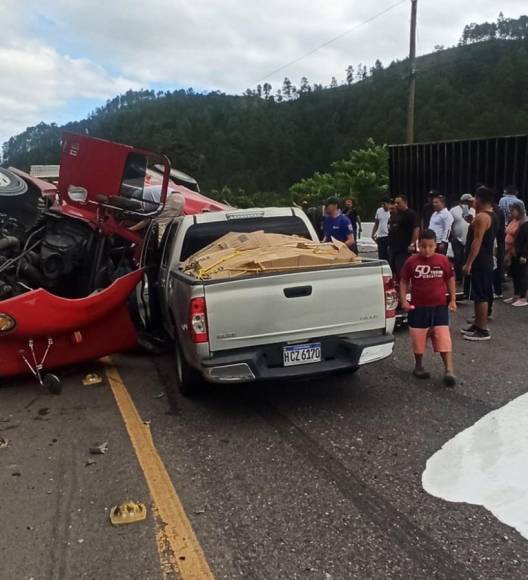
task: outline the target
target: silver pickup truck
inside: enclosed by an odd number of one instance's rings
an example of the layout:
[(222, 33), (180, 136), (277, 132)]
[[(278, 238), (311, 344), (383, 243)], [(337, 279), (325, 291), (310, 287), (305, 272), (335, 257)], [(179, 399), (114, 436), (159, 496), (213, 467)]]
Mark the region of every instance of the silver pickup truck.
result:
[(268, 208), (206, 213), (178, 218), (168, 226), (162, 241), (158, 294), (165, 331), (174, 340), (178, 387), (184, 395), (193, 395), (205, 383), (232, 383), (305, 377), (338, 371), (355, 371), (362, 365), (378, 361), (391, 355), (393, 347), (393, 332), (397, 299), (388, 265), (383, 261), (365, 259), (362, 263), (300, 270), (292, 273), (271, 273), (225, 280), (199, 280), (182, 273), (181, 264), (194, 253), (229, 232), (250, 232), (261, 230), (271, 233), (296, 234), (317, 241), (316, 233), (304, 212), (294, 208)]

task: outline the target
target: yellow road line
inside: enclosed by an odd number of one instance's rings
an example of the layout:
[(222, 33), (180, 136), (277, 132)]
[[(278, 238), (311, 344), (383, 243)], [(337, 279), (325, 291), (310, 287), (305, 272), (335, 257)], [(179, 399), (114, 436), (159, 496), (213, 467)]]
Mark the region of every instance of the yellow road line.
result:
[[(139, 462), (144, 474), (154, 504), (162, 524), (158, 531), (156, 541), (162, 562), (162, 567), (166, 567), (167, 561), (180, 575), (183, 580), (213, 580), (214, 577), (167, 471), (155, 447), (149, 427), (143, 421), (116, 367), (107, 358), (106, 374)], [(165, 550), (168, 546), (172, 552), (168, 558)]]

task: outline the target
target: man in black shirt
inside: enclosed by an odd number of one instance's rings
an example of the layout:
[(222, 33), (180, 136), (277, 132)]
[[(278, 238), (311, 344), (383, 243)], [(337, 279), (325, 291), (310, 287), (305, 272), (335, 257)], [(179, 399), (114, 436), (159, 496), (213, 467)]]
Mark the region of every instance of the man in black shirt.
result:
[(391, 217), (389, 224), (389, 246), (390, 264), (394, 275), (398, 277), (403, 265), (410, 254), (416, 251), (416, 244), (419, 234), (419, 226), (417, 214), (408, 207), (408, 201), (406, 196), (402, 195), (395, 198), (395, 212)]
[(477, 189), (476, 196), (476, 204), (477, 214), (469, 229), (466, 247), (466, 262), (463, 267), (463, 272), (466, 276), (470, 276), (470, 299), (474, 302), (475, 314), (475, 321), (469, 328), (461, 329), (465, 339), (472, 341), (485, 341), (490, 340), (491, 336), (487, 326), (489, 314), (489, 305), (493, 299), (493, 273), (494, 251), (499, 223), (499, 219), (493, 208), (493, 201), (494, 195), (492, 190), (482, 186)]

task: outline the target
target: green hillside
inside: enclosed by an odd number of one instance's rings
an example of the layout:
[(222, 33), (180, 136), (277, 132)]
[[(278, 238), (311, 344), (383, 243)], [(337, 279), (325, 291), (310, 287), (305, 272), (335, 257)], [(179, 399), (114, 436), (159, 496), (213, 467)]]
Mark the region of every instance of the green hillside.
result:
[[(407, 64), (404, 60), (383, 68), (380, 63), (369, 72), (359, 68), (360, 80), (349, 78), (352, 83), (328, 88), (312, 86), (305, 80), (293, 94), (285, 85), (280, 92), (267, 86), (240, 96), (217, 93), (197, 94), (191, 90), (160, 93), (149, 91), (129, 92), (114, 99), (82, 121), (63, 126), (40, 124), (11, 139), (3, 147), (4, 164), (26, 167), (33, 163), (53, 163), (58, 161), (60, 133), (64, 130), (78, 131), (167, 153), (175, 166), (198, 177), (204, 191), (223, 188), (242, 189), (249, 193), (266, 191), (285, 192), (292, 184), (316, 171), (326, 171), (333, 160), (345, 158), (352, 149), (363, 145), (370, 136), (378, 143), (403, 142), (406, 114)], [(528, 133), (528, 40), (508, 40), (492, 39), (438, 51), (418, 59), (417, 74), (416, 141), (424, 141)]]

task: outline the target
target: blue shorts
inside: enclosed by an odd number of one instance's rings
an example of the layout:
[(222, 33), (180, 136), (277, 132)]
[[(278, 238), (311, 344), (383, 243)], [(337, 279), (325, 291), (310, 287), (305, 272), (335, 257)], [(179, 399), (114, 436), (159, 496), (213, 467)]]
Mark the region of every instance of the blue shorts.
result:
[(442, 306), (428, 307), (416, 307), (408, 313), (408, 326), (414, 328), (430, 328), (436, 326), (449, 326), (449, 313), (447, 305), (440, 305)]
[(452, 344), (449, 326), (449, 314), (447, 306), (438, 306), (436, 307), (417, 307), (408, 313), (408, 319), (409, 331), (413, 350), (416, 355), (422, 355), (425, 353), (428, 339), (430, 338), (435, 352), (442, 353), (447, 353), (452, 352)]

